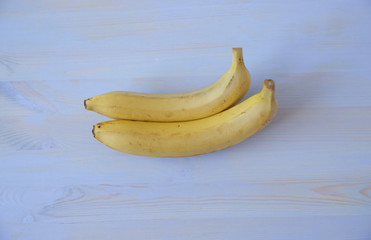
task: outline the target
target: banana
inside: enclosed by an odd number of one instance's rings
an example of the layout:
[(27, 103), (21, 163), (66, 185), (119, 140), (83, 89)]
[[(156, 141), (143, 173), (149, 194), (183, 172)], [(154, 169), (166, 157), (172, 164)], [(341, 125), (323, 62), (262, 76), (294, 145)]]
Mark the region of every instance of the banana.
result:
[(261, 92), (249, 98), (229, 109), (209, 117), (192, 121), (178, 122), (149, 122), (126, 120), (113, 120), (95, 124), (93, 128), (93, 134), (96, 139), (109, 147), (122, 152), (137, 155), (156, 157), (183, 157), (203, 154), (221, 150), (241, 142), (263, 129), (274, 117), (278, 109), (278, 105), (275, 95), (275, 84), (273, 80), (267, 79)]
[(251, 81), (250, 73), (245, 67), (243, 59), (242, 48), (232, 48), (233, 57), (232, 66), (218, 81), (207, 87), (199, 90), (184, 93), (174, 94), (159, 94), (143, 93), (124, 91), (115, 91), (89, 98), (84, 101), (85, 108), (114, 119), (124, 119), (133, 120), (162, 122), (185, 121), (203, 118), (213, 115), (226, 109), (234, 105), (240, 101), (248, 91)]

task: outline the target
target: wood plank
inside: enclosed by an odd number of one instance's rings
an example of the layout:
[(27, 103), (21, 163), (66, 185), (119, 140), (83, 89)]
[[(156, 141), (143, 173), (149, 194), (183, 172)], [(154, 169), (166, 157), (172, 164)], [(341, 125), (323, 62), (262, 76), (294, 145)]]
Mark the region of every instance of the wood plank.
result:
[(278, 216), (282, 218), (299, 216), (369, 216), (371, 212), (371, 182), (350, 182), (318, 180), (306, 181), (299, 180), (295, 181), (247, 182), (230, 182), (206, 184), (172, 183), (168, 184), (134, 183), (127, 185), (113, 185), (109, 184), (64, 186), (59, 188), (47, 187), (23, 187), (1, 188), (2, 197), (1, 204), (8, 207), (0, 209), (6, 218), (1, 217), (0, 221), (8, 223), (36, 222), (72, 224), (76, 223), (99, 222), (105, 219), (112, 221), (155, 219), (182, 219), (229, 218), (272, 217)]
[[(165, 1), (158, 4), (150, 1), (139, 8), (137, 4), (112, 1), (98, 8), (96, 2), (58, 4), (43, 0), (31, 6), (20, 0), (6, 1), (2, 4), (2, 21), (0, 27), (7, 33), (6, 38), (0, 38), (1, 80), (63, 80), (78, 79), (87, 81), (103, 79), (111, 79), (119, 81), (124, 76), (129, 78), (162, 77), (192, 76), (212, 75), (231, 63), (229, 48), (237, 46), (245, 47), (246, 63), (252, 73), (263, 76), (277, 74), (297, 74), (308, 72), (319, 72), (336, 71), (343, 73), (350, 69), (355, 69), (359, 77), (368, 73), (367, 60), (371, 54), (367, 44), (371, 39), (365, 30), (370, 22), (367, 3), (360, 1), (350, 6), (346, 1), (336, 2), (336, 9), (331, 1), (318, 4), (306, 3), (306, 7), (296, 1), (288, 1), (287, 5), (273, 2), (251, 2), (237, 1), (232, 4), (221, 1), (201, 4), (195, 1), (185, 2), (181, 4)], [(312, 17), (315, 11), (316, 18)]]
[(4, 239), (22, 239), (35, 240), (42, 238), (59, 240), (88, 238), (93, 240), (97, 239), (107, 239), (118, 240), (125, 239), (148, 240), (157, 239), (166, 240), (177, 239), (181, 240), (196, 239), (213, 239), (220, 240), (229, 239), (242, 240), (248, 238), (271, 240), (295, 240), (299, 239), (308, 240), (316, 239), (337, 240), (368, 240), (371, 233), (369, 225), (370, 220), (370, 216), (332, 216), (320, 218), (316, 217), (289, 217), (283, 218), (271, 217), (226, 218), (220, 219), (174, 219), (164, 220), (160, 219), (146, 220), (88, 222), (69, 224), (45, 223), (40, 222), (20, 224), (4, 224), (5, 230), (0, 235)]

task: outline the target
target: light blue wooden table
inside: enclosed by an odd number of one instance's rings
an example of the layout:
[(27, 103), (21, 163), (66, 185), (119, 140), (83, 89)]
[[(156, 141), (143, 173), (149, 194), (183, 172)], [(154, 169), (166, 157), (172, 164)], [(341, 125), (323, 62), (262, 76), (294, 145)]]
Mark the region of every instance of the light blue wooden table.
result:
[[(272, 1), (193, 1), (43, 0), (1, 0), (0, 8), (0, 240), (146, 239), (277, 240), (371, 240), (371, 235), (371, 2), (367, 0), (343, 1)], [(94, 139), (91, 133), (92, 125), (108, 119), (83, 108), (83, 99), (113, 90), (165, 93), (183, 92), (203, 88), (215, 81), (231, 67), (231, 47), (243, 47), (245, 62), (252, 75), (252, 86), (246, 98), (260, 91), (264, 78), (273, 78), (277, 84), (277, 96), (280, 108), (277, 116), (267, 128), (247, 141), (225, 150), (195, 157), (167, 159), (132, 156), (112, 150)]]

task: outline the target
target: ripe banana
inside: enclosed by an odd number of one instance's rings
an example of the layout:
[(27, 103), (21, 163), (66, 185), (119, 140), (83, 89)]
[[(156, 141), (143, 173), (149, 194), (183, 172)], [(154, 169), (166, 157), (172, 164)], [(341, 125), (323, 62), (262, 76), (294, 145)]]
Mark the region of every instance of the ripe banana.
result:
[(249, 71), (245, 67), (243, 59), (242, 48), (232, 48), (233, 57), (232, 66), (217, 82), (205, 88), (198, 90), (184, 93), (174, 94), (156, 94), (121, 91), (116, 91), (107, 93), (90, 98), (84, 101), (85, 108), (115, 119), (121, 119), (162, 122), (184, 121), (198, 119), (210, 116), (226, 109), (238, 103), (244, 96), (250, 87), (251, 79)]
[(127, 153), (137, 155), (157, 157), (181, 157), (190, 156), (208, 153), (220, 150), (231, 146), (241, 142), (253, 135), (265, 127), (275, 115), (278, 109), (278, 105), (275, 95), (275, 84), (273, 80), (267, 79), (261, 92), (253, 96), (229, 109), (209, 117), (192, 121), (178, 122), (149, 122), (125, 120), (114, 120), (96, 124), (93, 128), (93, 134), (95, 138), (113, 149)]

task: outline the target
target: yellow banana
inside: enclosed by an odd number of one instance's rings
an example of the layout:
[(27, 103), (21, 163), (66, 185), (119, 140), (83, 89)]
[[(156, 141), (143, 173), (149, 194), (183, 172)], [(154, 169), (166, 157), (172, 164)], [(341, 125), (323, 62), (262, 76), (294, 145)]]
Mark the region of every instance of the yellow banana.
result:
[(251, 79), (249, 71), (245, 67), (243, 59), (242, 48), (232, 48), (233, 57), (232, 66), (217, 82), (205, 88), (198, 90), (184, 93), (174, 94), (159, 94), (143, 93), (123, 91), (116, 91), (107, 93), (90, 98), (84, 101), (85, 108), (115, 119), (121, 119), (162, 122), (184, 121), (198, 119), (210, 116), (226, 109), (238, 103), (244, 96), (250, 87)]
[(275, 95), (275, 81), (266, 79), (261, 92), (253, 96), (229, 109), (209, 117), (192, 121), (178, 122), (149, 122), (125, 120), (114, 120), (96, 124), (93, 129), (93, 133), (95, 138), (113, 149), (127, 153), (137, 155), (157, 157), (181, 157), (190, 156), (208, 153), (220, 150), (231, 146), (241, 142), (258, 132), (271, 121), (278, 109), (278, 105)]

